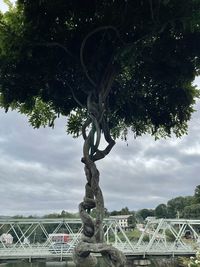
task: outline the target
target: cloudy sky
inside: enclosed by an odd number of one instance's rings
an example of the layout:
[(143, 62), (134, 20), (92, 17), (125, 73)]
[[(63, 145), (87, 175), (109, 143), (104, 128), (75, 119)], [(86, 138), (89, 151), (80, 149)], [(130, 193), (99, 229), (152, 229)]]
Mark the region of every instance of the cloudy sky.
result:
[[(60, 212), (64, 210), (76, 212), (78, 204), (83, 199), (85, 181), (83, 165), (80, 161), (82, 154), (82, 138), (74, 139), (66, 133), (65, 125), (67, 120), (63, 118), (58, 119), (54, 129), (44, 128), (35, 131), (29, 124), (27, 118), (16, 112), (5, 112), (0, 109), (0, 215), (14, 215), (18, 214), (29, 215), (41, 215), (53, 212)], [(130, 136), (128, 144), (119, 140), (108, 157), (97, 163), (101, 174), (101, 186), (103, 190), (105, 199), (105, 205), (109, 210), (120, 209), (126, 206), (131, 210), (137, 210), (143, 208), (154, 208), (161, 203), (166, 203), (170, 199), (179, 196), (193, 195), (195, 187), (200, 183), (199, 175), (200, 171), (200, 102), (196, 106), (197, 111), (190, 122), (188, 135), (178, 139), (174, 138), (156, 141), (151, 136), (144, 136), (136, 140)], [(200, 78), (194, 82), (200, 86)], [(0, 8), (2, 8), (2, 1), (0, 1)]]

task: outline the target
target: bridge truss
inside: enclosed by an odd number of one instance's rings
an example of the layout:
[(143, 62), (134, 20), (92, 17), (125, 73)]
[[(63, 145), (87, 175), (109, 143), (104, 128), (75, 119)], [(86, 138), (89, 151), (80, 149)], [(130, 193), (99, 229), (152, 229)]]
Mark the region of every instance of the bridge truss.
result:
[[(0, 260), (15, 259), (49, 259), (58, 258), (61, 260), (72, 257), (73, 249), (80, 240), (82, 233), (82, 223), (80, 219), (68, 219), (64, 218), (52, 219), (16, 219), (10, 218), (8, 219), (0, 219)], [(111, 243), (118, 244), (129, 243), (131, 244), (122, 228), (116, 221), (111, 219), (112, 220), (104, 220), (104, 233), (106, 242), (110, 244)], [(64, 233), (68, 234), (69, 239), (67, 243), (57, 242), (52, 242), (50, 237)], [(12, 236), (13, 240), (11, 242), (10, 240)]]
[[(164, 255), (166, 254), (179, 255), (185, 255), (189, 254), (190, 255), (195, 253), (200, 247), (200, 220), (171, 219), (150, 219), (144, 228), (135, 248), (139, 249), (139, 248), (145, 244), (144, 249), (144, 253), (148, 254), (155, 255), (159, 252)], [(145, 241), (148, 240), (148, 243)]]
[[(82, 224), (80, 219), (66, 219), (62, 218), (54, 219), (12, 219), (0, 219), (0, 260), (17, 259), (52, 259), (56, 258), (60, 260), (64, 260), (72, 257), (73, 250), (75, 246), (80, 240), (82, 232)], [(106, 219), (104, 222), (104, 228), (105, 242), (112, 244), (119, 249), (124, 252), (126, 256), (134, 257), (159, 256), (193, 255), (200, 246), (200, 220), (153, 219), (148, 221), (145, 227), (141, 229), (141, 234), (138, 240), (133, 240), (127, 237), (126, 232), (121, 227), (115, 219)], [(69, 237), (67, 244), (59, 246), (55, 245), (49, 237), (53, 234), (57, 234), (60, 233), (67, 233)], [(13, 236), (13, 241), (9, 243), (1, 237), (3, 235), (8, 237)]]

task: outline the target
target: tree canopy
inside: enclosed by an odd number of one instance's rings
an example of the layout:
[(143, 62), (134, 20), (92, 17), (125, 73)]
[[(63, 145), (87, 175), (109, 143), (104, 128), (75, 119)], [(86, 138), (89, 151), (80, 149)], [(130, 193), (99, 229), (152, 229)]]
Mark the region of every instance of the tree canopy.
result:
[(115, 0), (96, 1), (90, 0), (58, 0), (54, 1), (40, 0), (18, 0), (15, 7), (11, 7), (9, 11), (0, 17), (0, 80), (1, 106), (5, 108), (16, 108), (28, 115), (33, 126), (52, 125), (59, 114), (70, 116), (68, 122), (68, 132), (76, 136), (81, 134), (81, 126), (86, 118), (88, 95), (92, 95), (93, 101), (103, 103), (104, 111), (114, 138), (127, 133), (128, 126), (136, 136), (146, 133), (158, 136), (169, 136), (173, 131), (178, 137), (187, 131), (187, 123), (193, 111), (194, 98), (198, 95), (198, 91), (190, 84), (199, 72), (200, 61), (199, 56), (200, 36), (199, 32), (200, 8), (200, 0), (147, 0), (143, 1)]
[(159, 204), (155, 209), (155, 214), (156, 218), (166, 218), (168, 217), (168, 213), (167, 206), (166, 204)]
[[(86, 176), (85, 197), (79, 205), (79, 211), (83, 224), (83, 237), (74, 250), (75, 254), (74, 260), (77, 265), (83, 261), (88, 266), (92, 266), (93, 256), (89, 253), (101, 253), (107, 260), (110, 266), (121, 267), (125, 265), (125, 257), (122, 252), (104, 242), (103, 220), (105, 208), (103, 196), (99, 183), (99, 172), (94, 161), (104, 158), (111, 150), (115, 143), (114, 139), (120, 136), (126, 138), (129, 128), (137, 136), (148, 133), (157, 137), (170, 136), (174, 132), (178, 137), (187, 132), (187, 123), (191, 116), (195, 99), (199, 94), (198, 90), (192, 85), (195, 75), (199, 75), (200, 57), (200, 0), (122, 0), (18, 0), (15, 8), (11, 4), (9, 12), (0, 15), (0, 104), (6, 111), (10, 108), (16, 109), (29, 116), (31, 124), (35, 127), (54, 125), (54, 120), (61, 114), (68, 117), (67, 131), (75, 136), (82, 135), (84, 140), (82, 160)], [(102, 133), (108, 145), (103, 150), (99, 150), (100, 142)], [(96, 215), (95, 222), (89, 214), (90, 210), (96, 208)]]

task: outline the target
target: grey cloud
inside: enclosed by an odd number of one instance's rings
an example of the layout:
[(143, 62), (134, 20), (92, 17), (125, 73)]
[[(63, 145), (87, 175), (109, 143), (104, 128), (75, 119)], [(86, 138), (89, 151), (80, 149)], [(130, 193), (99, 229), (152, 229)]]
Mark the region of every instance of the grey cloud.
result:
[[(53, 130), (48, 128), (35, 130), (28, 125), (27, 118), (15, 112), (5, 113), (1, 110), (0, 115), (1, 126), (0, 131), (0, 214), (10, 215), (19, 214), (30, 214), (39, 215), (51, 212), (59, 212), (64, 209), (70, 211), (77, 211), (77, 207), (84, 195), (85, 179), (83, 169), (83, 165), (80, 161), (82, 154), (82, 146), (83, 142), (81, 138), (75, 140), (65, 132), (65, 118), (60, 119)], [(100, 184), (103, 190), (105, 199), (105, 205), (109, 210), (120, 209), (127, 206), (132, 210), (143, 208), (154, 208), (161, 203), (165, 203), (171, 198), (181, 195), (190, 195), (194, 193), (195, 186), (199, 184), (199, 173), (200, 145), (199, 132), (200, 128), (198, 111), (194, 115), (189, 127), (189, 134), (180, 139), (174, 138), (156, 141), (151, 136), (144, 136), (135, 140), (129, 136), (128, 146), (119, 139), (116, 145), (108, 156), (97, 164), (100, 171)], [(196, 109), (200, 110), (199, 102)]]
[[(198, 174), (200, 170), (199, 164), (200, 154), (198, 147), (200, 141), (198, 136), (199, 130), (198, 117), (196, 113), (189, 127), (189, 134), (181, 139), (172, 138), (170, 139), (155, 141), (150, 136), (145, 136), (136, 140), (128, 146), (120, 142), (115, 149), (115, 154), (106, 159), (101, 164), (103, 175), (102, 179), (105, 187), (104, 190), (107, 199), (109, 199), (108, 203), (112, 203), (111, 207), (117, 207), (121, 203), (126, 204), (134, 209), (148, 207), (154, 207), (161, 203), (165, 203), (171, 198), (181, 195), (193, 195), (195, 186), (199, 184), (199, 179)], [(200, 110), (198, 102), (197, 108)], [(121, 204), (121, 207), (125, 206)]]

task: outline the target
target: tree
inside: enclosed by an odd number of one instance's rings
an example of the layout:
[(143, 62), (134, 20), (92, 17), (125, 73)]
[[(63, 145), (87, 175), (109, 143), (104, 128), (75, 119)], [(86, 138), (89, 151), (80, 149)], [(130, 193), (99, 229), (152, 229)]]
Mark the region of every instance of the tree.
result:
[(195, 219), (200, 219), (200, 204), (193, 204), (189, 206), (186, 206), (183, 211), (183, 214), (184, 218)]
[(119, 215), (119, 211), (113, 210), (115, 211), (111, 211), (110, 214), (110, 216), (114, 216)]
[(155, 216), (158, 218), (167, 218), (168, 216), (167, 206), (164, 204), (159, 204), (155, 209)]
[[(79, 206), (80, 215), (83, 222), (83, 240), (77, 245), (75, 259), (76, 263), (90, 261), (90, 252), (100, 252), (116, 266), (123, 266), (125, 259), (121, 253), (115, 249), (104, 244), (103, 233), (103, 223), (104, 204), (102, 192), (99, 186), (99, 174), (95, 162), (107, 156), (115, 144), (115, 139), (120, 136), (127, 138), (128, 128), (136, 137), (148, 133), (156, 138), (170, 136), (174, 133), (178, 137), (187, 132), (187, 123), (191, 116), (198, 91), (191, 83), (199, 71), (199, 46), (200, 42), (199, 29), (199, 0), (148, 0), (144, 1), (118, 0), (105, 0), (101, 1), (85, 0), (59, 0), (55, 1), (39, 0), (18, 0), (16, 8), (10, 5), (10, 11), (0, 16), (0, 81), (1, 105), (6, 111), (10, 108), (15, 109), (29, 116), (29, 120), (33, 127), (53, 126), (56, 118), (61, 114), (68, 117), (67, 129), (69, 133), (75, 136), (82, 136), (84, 140), (82, 162), (84, 166), (87, 181), (84, 200)], [(95, 222), (89, 215), (89, 211), (96, 207), (96, 218)], [(100, 146), (102, 136), (108, 145), (101, 151)]]
[(183, 215), (183, 211), (186, 206), (188, 206), (192, 205), (194, 201), (194, 197), (190, 196), (183, 197), (181, 196), (172, 199), (167, 202), (167, 208), (168, 216), (169, 218), (184, 217)]
[[(96, 218), (97, 214), (97, 212), (96, 208), (95, 208), (91, 210), (90, 215), (91, 217)], [(108, 218), (110, 215), (106, 207), (104, 210), (104, 218)]]
[(110, 216), (123, 215), (129, 215), (133, 213), (135, 213), (128, 210), (130, 209), (127, 207), (125, 207), (123, 208), (119, 211), (117, 211), (115, 210), (110, 212)]
[(194, 204), (194, 197), (192, 196), (186, 196), (184, 197), (185, 201), (185, 206), (188, 206)]
[(181, 211), (182, 212), (184, 208), (184, 207), (188, 205), (188, 198), (183, 197), (179, 196), (181, 197), (177, 197), (168, 201), (167, 203), (167, 207), (168, 213), (169, 218), (173, 218), (182, 217)]
[(200, 185), (198, 185), (197, 187), (196, 185), (194, 196), (194, 200), (196, 204), (200, 204)]
[(133, 211), (131, 215), (130, 213), (130, 216), (128, 218), (128, 227), (132, 229), (134, 229), (136, 226), (137, 221), (136, 220), (135, 214)]
[(122, 208), (120, 212), (121, 215), (128, 215), (132, 213), (130, 212), (128, 207), (124, 207), (126, 208)]
[(154, 210), (150, 209), (145, 209), (147, 208), (143, 209), (142, 209), (137, 212), (137, 217), (138, 217), (142, 218), (143, 222), (147, 217), (153, 217), (155, 214)]

